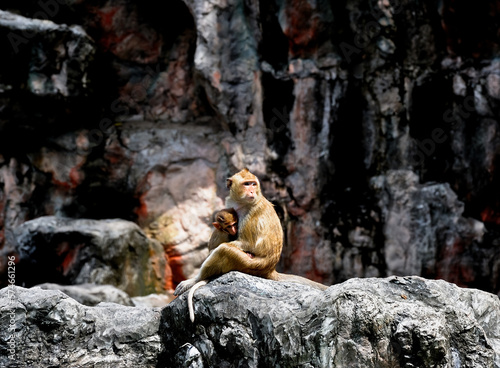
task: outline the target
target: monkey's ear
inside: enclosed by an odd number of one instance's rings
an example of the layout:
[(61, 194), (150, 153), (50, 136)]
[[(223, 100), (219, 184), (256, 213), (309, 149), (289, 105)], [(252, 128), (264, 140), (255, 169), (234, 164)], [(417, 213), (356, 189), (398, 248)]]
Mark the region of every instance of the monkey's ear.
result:
[(229, 177), (226, 181), (227, 190), (228, 188), (229, 190), (232, 184), (232, 179), (230, 178)]
[(212, 224), (216, 229), (221, 231), (222, 227), (218, 222), (213, 222)]

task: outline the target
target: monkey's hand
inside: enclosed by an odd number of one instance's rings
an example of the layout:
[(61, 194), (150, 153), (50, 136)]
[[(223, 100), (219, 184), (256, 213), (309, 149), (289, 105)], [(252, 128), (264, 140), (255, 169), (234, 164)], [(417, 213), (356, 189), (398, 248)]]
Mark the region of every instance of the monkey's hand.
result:
[(190, 278), (192, 279), (185, 280), (180, 283), (176, 288), (173, 295), (178, 296), (182, 294), (187, 291), (196, 284), (197, 281), (196, 278)]

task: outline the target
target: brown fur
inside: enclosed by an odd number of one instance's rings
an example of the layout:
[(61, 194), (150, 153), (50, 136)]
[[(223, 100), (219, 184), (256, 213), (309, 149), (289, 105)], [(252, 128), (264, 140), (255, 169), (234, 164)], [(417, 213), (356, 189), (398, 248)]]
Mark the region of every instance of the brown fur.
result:
[[(256, 176), (244, 169), (227, 180), (227, 186), (230, 190), (229, 197), (226, 201), (226, 206), (236, 210), (239, 220), (239, 227), (237, 240), (222, 243), (212, 251), (203, 263), (199, 272), (195, 278), (183, 281), (177, 287), (174, 294), (179, 295), (191, 288), (197, 282), (221, 275), (231, 271), (238, 271), (270, 279), (277, 279), (275, 268), (280, 258), (283, 242), (283, 233), (279, 219), (271, 203), (262, 195), (259, 182)], [(253, 254), (253, 258), (249, 257), (245, 252)]]
[(229, 208), (218, 211), (214, 217), (214, 222), (212, 223), (215, 228), (213, 231), (210, 239), (208, 245), (209, 253), (220, 245), (220, 244), (236, 240), (236, 234), (231, 235), (229, 230), (232, 226), (236, 226), (238, 219), (236, 211), (232, 208)]
[[(256, 176), (245, 169), (229, 178), (226, 184), (231, 191), (225, 206), (234, 208), (238, 214), (239, 222), (237, 240), (220, 244), (209, 256), (202, 266), (199, 277), (203, 280), (234, 270), (270, 279), (277, 279), (275, 268), (281, 254), (283, 242), (283, 233), (280, 221), (271, 203), (262, 195), (259, 182)], [(253, 254), (253, 258), (248, 257), (245, 252)]]
[(173, 294), (179, 295), (192, 288), (188, 297), (188, 305), (190, 299), (190, 317), (194, 322), (194, 312), (192, 308), (192, 297), (195, 289), (205, 284), (210, 278), (224, 274), (231, 271), (239, 271), (252, 275), (278, 281), (290, 281), (308, 285), (325, 290), (326, 286), (298, 276), (279, 274), (275, 269), (281, 254), (283, 243), (283, 233), (280, 221), (271, 203), (262, 195), (259, 180), (245, 168), (227, 180), (227, 187), (231, 190), (225, 206), (235, 208), (239, 221), (237, 239), (232, 241), (223, 241), (221, 231), (217, 229), (213, 232), (209, 244), (211, 252), (202, 265), (198, 275), (194, 278), (181, 282)]
[[(209, 243), (209, 250), (211, 251), (217, 247), (220, 244), (229, 240), (222, 240), (224, 239), (233, 238), (225, 232), (228, 226), (237, 226), (238, 219), (236, 212), (231, 208), (220, 210), (215, 216), (215, 221), (213, 224), (215, 228)], [(310, 286), (322, 290), (327, 289), (327, 286), (300, 276), (289, 274), (285, 274), (277, 272), (277, 281), (298, 283)], [(252, 253), (247, 253), (248, 256), (253, 257)]]

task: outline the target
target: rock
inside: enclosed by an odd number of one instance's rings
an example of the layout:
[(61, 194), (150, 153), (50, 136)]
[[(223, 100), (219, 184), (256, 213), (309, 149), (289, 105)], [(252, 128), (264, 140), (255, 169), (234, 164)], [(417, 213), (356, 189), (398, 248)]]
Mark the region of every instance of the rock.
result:
[(460, 288), (447, 282), (426, 280), (419, 277), (391, 277), (384, 279), (353, 279), (331, 287), (324, 292), (291, 283), (279, 283), (233, 272), (216, 279), (197, 291), (194, 298), (196, 320), (194, 324), (189, 323), (185, 294), (163, 309), (160, 333), (166, 349), (157, 367), (187, 366), (177, 363), (180, 355), (194, 366), (200, 366), (200, 354), (206, 367), (298, 367), (500, 367), (500, 301), (497, 296), (477, 290)]
[[(14, 286), (0, 290), (1, 329), (0, 336), (0, 367), (31, 367), (35, 368), (66, 367), (156, 367), (157, 357), (163, 347), (158, 334), (160, 319), (160, 309), (129, 307), (111, 303), (102, 303), (94, 307), (83, 306), (60, 291), (35, 288), (27, 289)], [(6, 353), (8, 347), (13, 347), (13, 359), (9, 359), (10, 352)]]
[(254, 0), (249, 7), (243, 0), (207, 2), (196, 0), (184, 0), (193, 17), (197, 35), (193, 62), (198, 81), (202, 85), (208, 100), (222, 123), (222, 127), (230, 131), (237, 138), (228, 150), (228, 155), (233, 166), (237, 168), (247, 167), (254, 172), (262, 174), (265, 172), (267, 155), (266, 144), (266, 125), (262, 111), (263, 94), (258, 52), (261, 30), (259, 24), (259, 5)]
[[(33, 19), (0, 9), (0, 47), (2, 54), (0, 85), (0, 145), (3, 164), (3, 155), (7, 155), (6, 165), (0, 165), (0, 208), (8, 207), (8, 213), (0, 219), (0, 243), (4, 243), (4, 230), (8, 233), (23, 222), (35, 217), (27, 203), (38, 185), (46, 181), (43, 172), (54, 172), (52, 184), (60, 185), (59, 190), (42, 190), (47, 194), (57, 192), (57, 200), (47, 205), (48, 213), (55, 206), (54, 202), (64, 203), (63, 193), (81, 183), (83, 176), (79, 169), (83, 162), (80, 150), (88, 148), (88, 138), (75, 131), (99, 109), (89, 96), (93, 93), (91, 72), (96, 51), (94, 42), (81, 25), (58, 24), (49, 19), (46, 13), (39, 8), (55, 10), (60, 8), (57, 3), (48, 2), (37, 6), (35, 13), (45, 15), (44, 19)], [(38, 144), (47, 139), (53, 141), (55, 149), (49, 149)], [(41, 170), (34, 174), (28, 168), (39, 165)], [(21, 150), (26, 154), (23, 159), (14, 158)], [(40, 153), (39, 160), (30, 155), (34, 151)], [(26, 181), (17, 174), (30, 176)], [(69, 154), (72, 150), (80, 152), (73, 154)], [(67, 147), (70, 140), (73, 147)]]
[(202, 368), (206, 365), (204, 365), (201, 353), (199, 352), (197, 348), (188, 343), (187, 343), (180, 347), (179, 352), (176, 354), (174, 362), (176, 367), (197, 368)]
[[(206, 246), (212, 230), (211, 221), (213, 212), (222, 208), (224, 203), (220, 193), (225, 186), (225, 180), (217, 160), (223, 153), (223, 146), (218, 144), (218, 139), (222, 139), (222, 143), (230, 145), (233, 140), (226, 134), (217, 134), (217, 128), (209, 120), (206, 125), (188, 126), (161, 123), (137, 122), (129, 122), (120, 127), (117, 132), (110, 137), (106, 157), (106, 164), (116, 182), (126, 181), (134, 187), (134, 194), (138, 201), (136, 209), (137, 221), (149, 237), (158, 241), (164, 248), (169, 256), (169, 265), (174, 275), (165, 289), (175, 289), (175, 284), (192, 275), (203, 261), (208, 253)], [(156, 140), (154, 144), (143, 146), (151, 139)], [(115, 164), (116, 160), (122, 164)]]
[[(14, 230), (14, 243), (1, 250), (2, 254), (16, 254), (16, 283), (31, 286), (45, 282), (67, 284), (95, 283), (100, 285), (107, 284), (115, 286), (131, 296), (147, 295), (153, 292), (162, 292), (166, 282), (165, 277), (166, 260), (164, 250), (158, 242), (147, 238), (138, 226), (131, 222), (119, 219), (101, 220), (71, 219), (48, 216), (29, 221)], [(7, 268), (3, 268), (3, 274), (7, 273)]]
[[(31, 19), (5, 11), (0, 10), (0, 37), (2, 41), (0, 47), (7, 52), (6, 60), (11, 63), (12, 70), (18, 70), (21, 65), (17, 65), (19, 54), (31, 54), (29, 70), (23, 70), (24, 73), (13, 73), (11, 82), (6, 89), (13, 92), (21, 88), (27, 88), (30, 93), (39, 96), (53, 96), (76, 97), (84, 94), (88, 91), (89, 85), (88, 69), (93, 59), (95, 49), (92, 40), (81, 26), (75, 25), (71, 26), (57, 24), (49, 20)], [(9, 66), (4, 64), (4, 68)]]
[[(476, 277), (474, 266), (476, 262), (473, 249), (478, 248), (485, 232), (484, 223), (473, 219), (462, 217), (464, 204), (458, 200), (456, 195), (447, 184), (432, 183), (420, 184), (417, 177), (412, 171), (389, 171), (385, 175), (372, 178), (372, 186), (379, 199), (378, 203), (384, 225), (386, 270), (389, 275), (422, 275), (428, 278), (442, 278), (463, 286), (471, 284)], [(482, 256), (486, 255), (482, 252), (478, 252)]]
[(141, 296), (133, 297), (132, 300), (133, 305), (140, 307), (163, 307), (170, 303), (176, 297), (170, 292), (166, 294), (150, 294), (145, 296)]
[(488, 74), (486, 82), (486, 88), (490, 96), (498, 100), (500, 100), (500, 75), (491, 73), (492, 74)]
[(59, 291), (12, 286), (0, 290), (0, 365), (40, 368), (59, 367), (192, 367), (364, 367), (368, 368), (399, 367), (500, 367), (500, 300), (494, 295), (474, 289), (463, 289), (444, 281), (434, 281), (416, 277), (391, 277), (383, 279), (354, 279), (331, 287), (324, 292), (297, 284), (271, 281), (232, 271), (197, 290), (194, 300), (196, 319), (194, 324), (189, 321), (185, 293), (161, 310), (157, 308), (128, 307), (112, 303), (101, 303), (94, 307), (83, 306)]
[(89, 306), (94, 306), (102, 302), (113, 303), (129, 306), (136, 306), (137, 304), (133, 302), (131, 298), (123, 291), (113, 286), (109, 285), (84, 284), (78, 285), (61, 285), (49, 283), (46, 283), (35, 286), (45, 290), (58, 290), (82, 304)]
[[(259, 11), (253, 6), (249, 8), (250, 12), (246, 13), (242, 11), (243, 1), (239, 0), (230, 0), (222, 2), (208, 3), (195, 0), (186, 0), (185, 2), (193, 15), (197, 28), (196, 49), (194, 57), (194, 66), (200, 75), (209, 99), (216, 108), (219, 113), (223, 116), (241, 132), (251, 128), (250, 123), (252, 118), (249, 113), (253, 110), (255, 104), (253, 92), (260, 82), (257, 76), (257, 61), (257, 41), (260, 37), (255, 18)], [(227, 50), (234, 50), (230, 58), (225, 58)], [(222, 37), (226, 34), (231, 34), (231, 37)], [(255, 115), (252, 119), (259, 119)]]

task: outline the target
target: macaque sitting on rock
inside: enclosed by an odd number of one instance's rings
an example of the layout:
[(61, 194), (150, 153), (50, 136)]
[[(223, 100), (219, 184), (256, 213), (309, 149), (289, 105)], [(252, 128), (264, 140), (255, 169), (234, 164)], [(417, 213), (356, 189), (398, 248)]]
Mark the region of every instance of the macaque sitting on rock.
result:
[[(283, 233), (280, 221), (271, 203), (262, 195), (259, 180), (248, 169), (244, 169), (227, 180), (227, 188), (231, 191), (226, 201), (226, 207), (233, 208), (236, 213), (232, 220), (226, 223), (227, 216), (221, 218), (222, 225), (217, 218), (214, 224), (215, 229), (209, 243), (210, 254), (203, 263), (197, 276), (179, 283), (173, 295), (180, 295), (191, 288), (188, 298), (188, 304), (191, 321), (194, 321), (194, 311), (192, 303), (192, 298), (195, 290), (204, 285), (212, 278), (233, 271), (237, 271), (272, 280), (294, 282), (311, 286), (324, 291), (326, 286), (299, 276), (293, 275), (280, 274), (275, 269), (281, 255), (283, 243)], [(233, 220), (237, 220), (237, 234), (235, 240), (231, 240), (229, 232), (220, 229), (227, 229), (236, 224), (229, 225)]]

